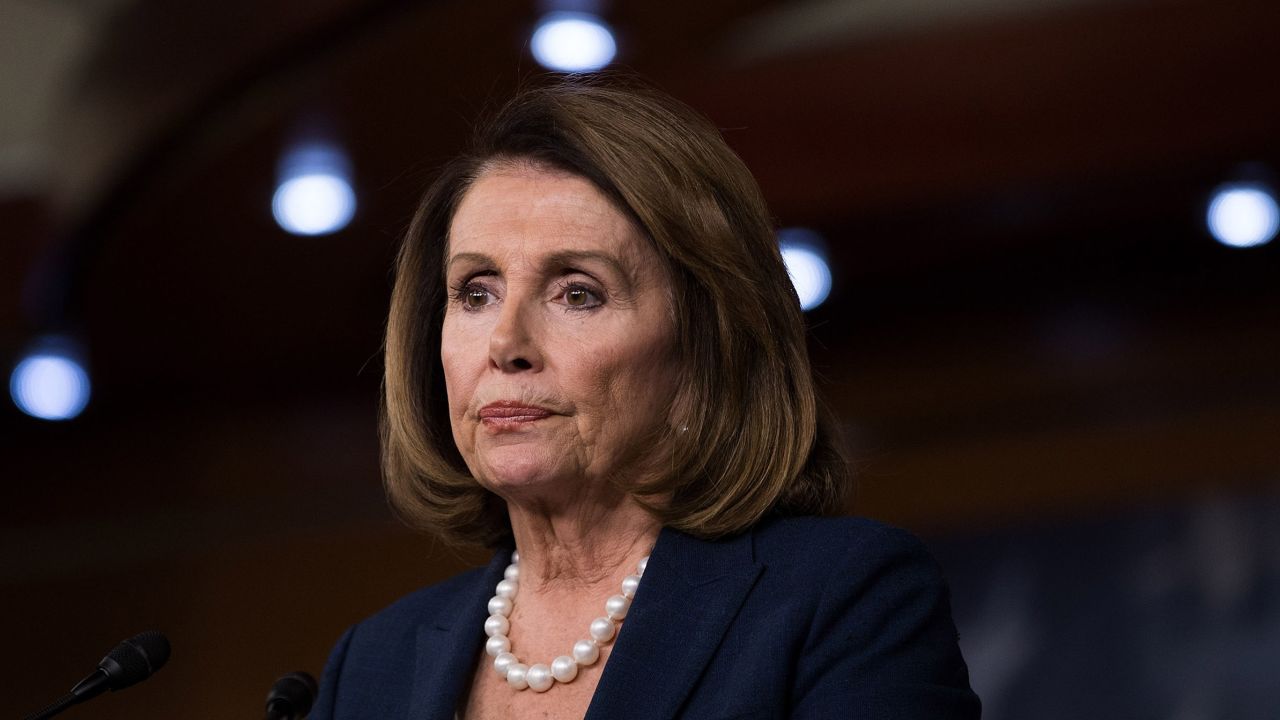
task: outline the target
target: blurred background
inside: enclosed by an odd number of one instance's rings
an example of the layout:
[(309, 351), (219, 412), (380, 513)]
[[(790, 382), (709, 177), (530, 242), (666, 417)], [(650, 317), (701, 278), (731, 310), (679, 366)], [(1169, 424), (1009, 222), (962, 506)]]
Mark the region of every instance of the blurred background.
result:
[(1280, 160), (1280, 4), (1269, 0), (615, 0), (608, 2), (505, 0), (0, 0), (0, 355), (11, 390), (0, 410), (0, 666), (0, 716), (23, 716), (58, 698), (119, 640), (153, 627), (169, 633), (172, 662), (146, 684), (69, 711), (68, 718), (258, 718), (272, 680), (291, 669), (318, 671), (342, 630), (400, 595), (486, 558), (448, 550), (397, 525), (380, 491), (376, 431), (381, 339), (396, 242), (433, 171), (460, 149), (474, 120), (538, 72), (630, 67), (710, 116), (762, 183), (809, 314), (814, 364), (847, 432), (861, 485), (852, 511), (906, 527), (927, 540), (949, 577), (962, 644), (988, 718), (1273, 718), (1280, 703), (1280, 256), (1276, 191)]

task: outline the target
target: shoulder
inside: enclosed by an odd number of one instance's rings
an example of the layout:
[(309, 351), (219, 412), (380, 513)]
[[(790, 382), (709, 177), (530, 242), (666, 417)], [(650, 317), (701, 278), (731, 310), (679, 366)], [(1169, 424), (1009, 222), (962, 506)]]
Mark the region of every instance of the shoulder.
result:
[(945, 610), (949, 602), (949, 593), (941, 569), (920, 540), (907, 531), (865, 518), (847, 517), (833, 518), (804, 516), (770, 518), (756, 526), (752, 534), (753, 559), (765, 569), (762, 580), (775, 589), (784, 587), (808, 589), (792, 600), (820, 614), (825, 611), (837, 615), (873, 615), (879, 612), (891, 612), (898, 618), (905, 602), (923, 601), (935, 609)]
[(785, 517), (771, 519), (757, 526), (753, 538), (756, 561), (764, 567), (763, 577), (777, 596), (790, 587), (795, 595), (790, 601), (807, 620), (810, 642), (833, 630), (848, 636), (874, 631), (858, 638), (857, 645), (866, 648), (893, 646), (909, 655), (927, 644), (950, 651), (956, 644), (956, 633), (950, 617), (949, 591), (941, 569), (920, 540), (907, 531), (864, 518)]
[(773, 517), (757, 526), (753, 534), (755, 559), (765, 567), (762, 580), (772, 575), (770, 598), (790, 598), (801, 646), (793, 691), (795, 717), (828, 717), (832, 708), (874, 708), (876, 717), (978, 718), (980, 704), (969, 686), (967, 669), (959, 649), (956, 630), (951, 618), (949, 592), (940, 568), (919, 539), (903, 530), (863, 518)]
[(831, 570), (833, 562), (845, 561), (854, 565), (871, 566), (900, 561), (922, 562), (936, 568), (922, 542), (909, 532), (867, 518), (798, 516), (769, 518), (757, 525), (753, 534), (753, 548), (757, 561), (769, 566), (780, 564), (793, 567)]
[(770, 518), (757, 526), (752, 537), (755, 560), (789, 583), (803, 583), (816, 591), (821, 588), (820, 597), (831, 600), (859, 601), (860, 609), (867, 610), (867, 600), (883, 596), (891, 606), (897, 606), (903, 594), (931, 593), (946, 598), (946, 585), (940, 568), (921, 541), (909, 532), (870, 519), (851, 517), (830, 518), (805, 516)]

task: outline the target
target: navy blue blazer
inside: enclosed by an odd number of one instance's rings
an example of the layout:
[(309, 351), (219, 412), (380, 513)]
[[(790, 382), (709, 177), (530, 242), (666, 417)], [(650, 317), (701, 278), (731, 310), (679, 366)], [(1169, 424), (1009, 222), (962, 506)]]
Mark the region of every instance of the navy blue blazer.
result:
[[(971, 689), (950, 612), (948, 592), (937, 566), (919, 541), (905, 532), (862, 519), (770, 518), (746, 533), (721, 541), (703, 541), (669, 528), (662, 531), (588, 709), (586, 720), (625, 718), (837, 718), (967, 720), (980, 718), (980, 702)], [(452, 720), (483, 647), (487, 602), (510, 557), (500, 550), (489, 564), (408, 596), (345, 632), (327, 663), (312, 720)]]

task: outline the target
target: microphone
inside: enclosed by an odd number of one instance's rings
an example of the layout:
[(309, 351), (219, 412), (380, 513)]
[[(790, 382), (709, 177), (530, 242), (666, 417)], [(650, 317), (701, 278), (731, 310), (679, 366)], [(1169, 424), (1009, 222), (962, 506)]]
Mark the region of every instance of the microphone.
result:
[(266, 713), (266, 720), (299, 720), (305, 717), (312, 707), (318, 688), (315, 679), (308, 673), (299, 671), (289, 673), (276, 680), (267, 696)]
[(166, 663), (170, 655), (170, 645), (165, 635), (159, 632), (145, 632), (120, 643), (99, 662), (97, 669), (72, 688), (68, 694), (43, 710), (30, 716), (25, 720), (45, 720), (73, 705), (86, 701), (108, 690), (116, 691), (133, 685), (147, 678)]

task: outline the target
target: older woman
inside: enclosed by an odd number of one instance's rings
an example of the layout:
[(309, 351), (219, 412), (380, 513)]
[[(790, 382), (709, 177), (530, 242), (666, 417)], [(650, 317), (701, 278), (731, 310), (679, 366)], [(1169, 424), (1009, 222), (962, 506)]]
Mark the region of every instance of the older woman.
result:
[(387, 333), (383, 451), (388, 494), (408, 521), (452, 540), (496, 548), (491, 564), (413, 594), (352, 628), (337, 644), (325, 673), (314, 718), (729, 718), (764, 717), (977, 718), (939, 571), (917, 540), (866, 520), (822, 518), (842, 510), (847, 476), (814, 392), (800, 311), (755, 181), (713, 127), (686, 107), (657, 92), (606, 81), (569, 83), (522, 92), (479, 132), (472, 151), (450, 164), (426, 194), (401, 250)]

